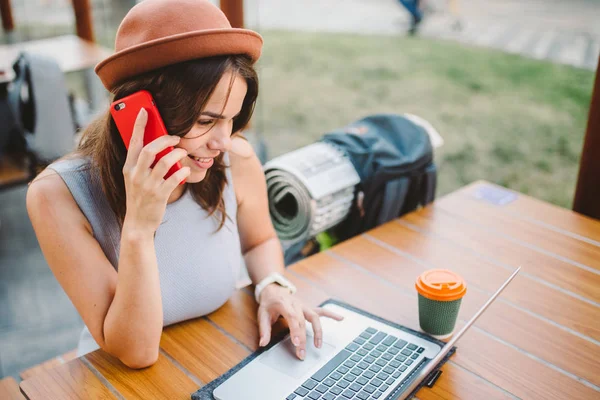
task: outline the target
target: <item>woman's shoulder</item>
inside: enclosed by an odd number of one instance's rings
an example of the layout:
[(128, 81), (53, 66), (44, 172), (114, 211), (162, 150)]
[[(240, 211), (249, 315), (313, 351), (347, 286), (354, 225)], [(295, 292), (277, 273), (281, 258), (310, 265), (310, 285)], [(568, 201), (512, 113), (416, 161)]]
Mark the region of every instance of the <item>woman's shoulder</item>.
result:
[(80, 222), (85, 224), (85, 220), (78, 207), (68, 187), (57, 171), (50, 168), (45, 168), (29, 185), (26, 197), (26, 205), (28, 213), (32, 222), (35, 220), (39, 221), (44, 220), (51, 224), (53, 221), (65, 224)]
[(229, 152), (229, 161), (231, 172), (233, 182), (238, 205), (242, 203), (246, 197), (253, 195), (257, 189), (264, 185), (265, 178), (262, 166), (255, 152), (250, 143), (243, 138), (236, 138), (233, 140), (231, 149)]
[(65, 196), (70, 194), (67, 186), (57, 171), (49, 167), (47, 167), (30, 182), (27, 192), (27, 201), (29, 205), (30, 200), (47, 201), (55, 200), (60, 201), (65, 198)]
[(27, 192), (26, 200), (27, 212), (34, 226), (40, 227), (40, 223), (49, 227), (60, 225), (71, 226), (78, 224), (88, 225), (72, 195), (64, 181), (56, 171), (47, 167), (30, 183)]
[(231, 148), (229, 152), (230, 156), (230, 159), (236, 159), (236, 161), (242, 161), (251, 158), (255, 154), (253, 149), (250, 143), (245, 138), (238, 135), (234, 135), (232, 139), (232, 143)]
[(244, 179), (249, 175), (254, 175), (258, 174), (262, 175), (262, 166), (251, 144), (246, 139), (239, 137), (235, 137), (232, 142), (232, 147), (228, 153), (231, 172), (233, 179), (236, 184), (238, 180)]
[(56, 161), (49, 165), (30, 182), (28, 190), (28, 196), (41, 201), (47, 201), (51, 200), (60, 202), (69, 200), (74, 201), (68, 184), (65, 179), (65, 175), (71, 173), (81, 173), (88, 161), (84, 159), (73, 157), (66, 157)]

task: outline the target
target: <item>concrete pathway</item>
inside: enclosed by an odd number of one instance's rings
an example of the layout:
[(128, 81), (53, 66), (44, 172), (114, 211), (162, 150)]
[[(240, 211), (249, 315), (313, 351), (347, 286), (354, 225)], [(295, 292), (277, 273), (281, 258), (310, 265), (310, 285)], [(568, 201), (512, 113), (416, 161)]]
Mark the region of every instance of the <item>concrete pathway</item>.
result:
[[(520, 54), (529, 57), (594, 70), (597, 65), (600, 48), (600, 0), (572, 0), (568, 2), (556, 0), (468, 0), (453, 0), (454, 10), (449, 6), (449, 2), (444, 0), (428, 0), (429, 12), (422, 25), (419, 34), (426, 37), (444, 39)], [(365, 34), (406, 34), (410, 19), (404, 8), (395, 0), (245, 0), (246, 25), (259, 30), (268, 29), (279, 29), (324, 32), (345, 32)]]

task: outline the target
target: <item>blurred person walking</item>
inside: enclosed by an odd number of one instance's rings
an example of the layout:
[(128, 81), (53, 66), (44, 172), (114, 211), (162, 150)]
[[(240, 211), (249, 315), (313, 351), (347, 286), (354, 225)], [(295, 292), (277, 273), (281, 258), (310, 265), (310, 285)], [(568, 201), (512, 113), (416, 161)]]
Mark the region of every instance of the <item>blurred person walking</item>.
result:
[(410, 27), (408, 31), (409, 34), (413, 35), (417, 32), (419, 24), (422, 22), (423, 16), (419, 6), (420, 0), (398, 0), (400, 4), (402, 4), (411, 15), (411, 23)]

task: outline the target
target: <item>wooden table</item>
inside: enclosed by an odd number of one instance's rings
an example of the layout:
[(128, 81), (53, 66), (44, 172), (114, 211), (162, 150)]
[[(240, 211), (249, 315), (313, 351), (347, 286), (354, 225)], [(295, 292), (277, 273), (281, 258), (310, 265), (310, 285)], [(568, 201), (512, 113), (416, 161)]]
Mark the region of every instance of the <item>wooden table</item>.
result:
[(111, 50), (73, 35), (64, 35), (50, 38), (22, 42), (13, 44), (0, 45), (0, 60), (5, 65), (11, 65), (22, 50), (56, 59), (62, 71), (66, 73), (76, 71), (92, 68), (99, 62), (112, 53)]
[[(497, 202), (510, 201), (502, 206), (475, 196), (492, 185), (480, 181), (438, 200), (431, 206), (387, 224), (290, 267), (290, 276), (299, 289), (298, 296), (314, 306), (332, 296), (401, 324), (418, 329), (417, 298), (413, 284), (417, 275), (429, 268), (450, 268), (463, 275), (469, 286), (459, 317), (459, 326), (465, 322), (519, 264), (524, 268), (498, 299), (459, 342), (457, 352), (443, 368), (444, 372), (433, 389), (424, 388), (418, 392), (418, 399), (600, 399), (600, 222), (522, 195), (496, 197)], [(23, 381), (19, 387), (29, 399), (146, 398), (188, 399), (197, 388), (221, 375), (257, 348), (256, 305), (248, 288), (237, 292), (221, 309), (205, 317), (164, 328), (160, 357), (155, 366), (139, 371), (129, 370), (104, 352), (98, 351)]]

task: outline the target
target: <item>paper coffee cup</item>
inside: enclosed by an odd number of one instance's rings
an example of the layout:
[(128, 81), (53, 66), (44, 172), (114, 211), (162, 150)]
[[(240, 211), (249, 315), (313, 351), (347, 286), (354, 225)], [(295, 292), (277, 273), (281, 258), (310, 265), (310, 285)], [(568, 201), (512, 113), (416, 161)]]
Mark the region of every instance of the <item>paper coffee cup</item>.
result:
[(421, 329), (425, 332), (439, 339), (443, 339), (452, 335), (455, 327), (458, 314), (463, 296), (466, 294), (466, 285), (463, 279), (457, 274), (451, 271), (443, 269), (434, 269), (423, 272), (417, 279), (415, 285), (418, 295), (419, 320)]

